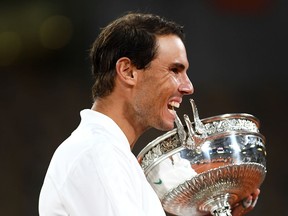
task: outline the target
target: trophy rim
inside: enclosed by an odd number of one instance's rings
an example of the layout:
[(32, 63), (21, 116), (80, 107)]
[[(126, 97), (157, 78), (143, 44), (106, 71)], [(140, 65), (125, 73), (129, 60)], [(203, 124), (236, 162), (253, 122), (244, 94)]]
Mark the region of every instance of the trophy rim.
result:
[[(222, 114), (214, 116), (208, 117), (201, 119), (201, 121), (204, 124), (217, 121), (234, 118), (239, 119), (244, 119), (249, 120), (256, 124), (256, 125), (259, 130), (260, 126), (260, 120), (255, 116), (251, 114), (245, 113), (225, 113), (227, 114)], [(171, 130), (156, 138), (150, 142), (139, 152), (138, 156), (144, 155), (143, 154), (147, 148), (149, 148), (155, 142), (159, 142), (164, 140), (174, 134), (177, 133), (177, 128), (175, 128)], [(194, 124), (194, 122), (191, 123)]]
[[(151, 142), (149, 148), (147, 147), (141, 156), (139, 154), (138, 160), (146, 176), (154, 167), (155, 167), (166, 159), (175, 154), (182, 151), (183, 150), (187, 148), (183, 146), (182, 146), (180, 142), (178, 140), (179, 144), (176, 147), (167, 151), (162, 152), (157, 155), (154, 151), (154, 156), (151, 157), (153, 157), (149, 164), (145, 166), (142, 165), (143, 160), (147, 154), (152, 151), (153, 153), (153, 149), (159, 147), (160, 149), (161, 142), (166, 140), (166, 139), (170, 138), (174, 135), (178, 136), (177, 135), (176, 133), (171, 133), (169, 137), (165, 136), (161, 137), (162, 139), (153, 140), (156, 142)], [(235, 136), (248, 136), (248, 135), (252, 136), (259, 137), (263, 140), (264, 145), (264, 149), (266, 147), (265, 144), (265, 138), (262, 134), (258, 133), (246, 132), (237, 132), (233, 131), (235, 132), (224, 133), (220, 135), (215, 135), (210, 137), (205, 141), (214, 140), (223, 137), (227, 137), (232, 135)]]
[[(174, 128), (151, 141), (141, 150), (137, 156), (137, 160), (141, 165), (146, 175), (154, 166), (155, 166), (168, 157), (174, 154), (175, 152), (180, 151), (185, 148), (179, 141), (178, 133), (178, 129)], [(252, 129), (248, 129), (242, 128), (237, 130), (233, 129), (221, 131), (217, 131), (213, 133), (209, 134), (206, 140), (212, 140), (217, 138), (222, 137), (233, 135), (242, 135), (240, 134), (246, 135), (250, 134), (251, 135), (260, 136), (264, 143), (266, 143), (266, 139), (259, 131), (260, 126), (260, 122), (258, 118), (253, 115), (246, 113), (228, 113), (226, 114), (218, 115), (205, 118), (200, 120), (203, 124), (209, 127), (208, 125), (213, 125), (213, 123), (222, 121), (231, 120), (241, 120), (248, 121), (250, 123), (249, 127), (252, 124)], [(178, 143), (171, 149), (164, 152), (160, 152), (159, 153), (160, 149), (153, 151), (154, 157), (152, 162), (147, 166), (143, 168), (142, 163), (143, 160), (146, 155), (160, 144), (166, 140), (175, 137), (178, 139)], [(186, 126), (183, 127), (186, 129)]]

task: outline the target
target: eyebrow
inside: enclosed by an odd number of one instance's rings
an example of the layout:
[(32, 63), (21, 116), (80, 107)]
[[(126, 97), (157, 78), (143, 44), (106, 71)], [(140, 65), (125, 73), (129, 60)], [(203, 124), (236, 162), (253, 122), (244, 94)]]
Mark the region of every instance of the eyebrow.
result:
[(171, 67), (175, 67), (179, 69), (184, 70), (186, 68), (185, 65), (184, 65), (181, 63), (173, 63), (169, 66)]

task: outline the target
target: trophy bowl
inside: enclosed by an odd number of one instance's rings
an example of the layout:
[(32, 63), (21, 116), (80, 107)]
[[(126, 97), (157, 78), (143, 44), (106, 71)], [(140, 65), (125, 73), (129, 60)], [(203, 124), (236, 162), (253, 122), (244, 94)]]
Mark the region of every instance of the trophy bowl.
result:
[(174, 129), (158, 137), (142, 149), (137, 157), (147, 179), (157, 194), (162, 204), (165, 211), (175, 215), (194, 216), (211, 214), (215, 216), (231, 216), (231, 209), (239, 202), (248, 196), (255, 188), (259, 188), (265, 179), (266, 171), (266, 157), (265, 138), (259, 131), (260, 124), (258, 119), (252, 115), (244, 113), (234, 113), (215, 116), (200, 120), (196, 106), (193, 100), (191, 99), (194, 120), (192, 124), (189, 118), (185, 113), (184, 118), (186, 125), (183, 126), (178, 116), (175, 121), (177, 128)]

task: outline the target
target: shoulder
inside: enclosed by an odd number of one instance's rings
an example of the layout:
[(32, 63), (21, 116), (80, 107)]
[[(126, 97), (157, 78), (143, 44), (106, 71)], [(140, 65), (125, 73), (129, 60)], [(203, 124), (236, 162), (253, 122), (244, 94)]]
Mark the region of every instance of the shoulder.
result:
[[(64, 181), (65, 176), (72, 175), (80, 175), (80, 173), (86, 172), (88, 176), (90, 173), (101, 172), (112, 174), (121, 169), (126, 169), (126, 165), (130, 163), (126, 160), (131, 156), (128, 156), (132, 154), (129, 148), (129, 143), (117, 138), (114, 134), (107, 130), (97, 126), (91, 126), (84, 128), (75, 130), (70, 137), (65, 140), (56, 150), (50, 163), (48, 171), (58, 178), (64, 178), (60, 181)], [(61, 175), (55, 174), (57, 173), (61, 173)]]

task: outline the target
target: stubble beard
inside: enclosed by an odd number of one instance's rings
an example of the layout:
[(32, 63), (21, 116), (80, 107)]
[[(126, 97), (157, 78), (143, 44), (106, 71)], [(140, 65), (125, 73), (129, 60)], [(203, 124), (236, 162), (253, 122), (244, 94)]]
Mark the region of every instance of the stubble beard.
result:
[(168, 125), (162, 117), (158, 110), (155, 110), (155, 108), (152, 104), (152, 106), (141, 108), (141, 110), (139, 106), (136, 112), (137, 114), (137, 120), (142, 126), (146, 130), (149, 128), (154, 128), (161, 131), (168, 131), (173, 129), (174, 127), (174, 123), (172, 126)]

